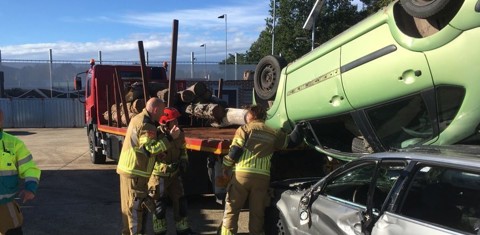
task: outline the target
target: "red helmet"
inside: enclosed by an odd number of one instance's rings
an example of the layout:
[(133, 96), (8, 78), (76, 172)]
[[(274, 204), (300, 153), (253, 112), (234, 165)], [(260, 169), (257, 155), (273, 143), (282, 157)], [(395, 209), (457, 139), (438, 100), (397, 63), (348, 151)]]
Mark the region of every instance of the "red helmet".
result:
[(177, 109), (169, 107), (166, 107), (164, 110), (163, 114), (160, 118), (159, 122), (161, 123), (159, 124), (165, 124), (170, 121), (174, 120), (181, 116), (180, 112)]

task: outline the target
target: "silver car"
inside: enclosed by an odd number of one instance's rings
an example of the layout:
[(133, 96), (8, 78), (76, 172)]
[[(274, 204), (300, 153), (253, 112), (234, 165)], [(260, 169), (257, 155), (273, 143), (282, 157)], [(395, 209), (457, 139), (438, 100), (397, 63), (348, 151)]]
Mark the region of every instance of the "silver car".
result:
[(266, 209), (266, 234), (408, 234), (479, 234), (480, 222), (480, 148), (476, 146), (458, 146), (438, 147), (431, 146), (369, 155), (343, 165), (322, 179), (315, 178), (286, 180), (272, 183), (273, 193), (272, 205)]

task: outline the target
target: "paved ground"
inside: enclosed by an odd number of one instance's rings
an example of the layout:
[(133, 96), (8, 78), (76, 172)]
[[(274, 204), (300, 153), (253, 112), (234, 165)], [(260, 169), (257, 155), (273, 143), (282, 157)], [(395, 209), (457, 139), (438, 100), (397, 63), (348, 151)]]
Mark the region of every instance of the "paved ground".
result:
[[(118, 176), (115, 172), (116, 165), (113, 161), (102, 165), (94, 165), (90, 163), (85, 129), (81, 128), (55, 129), (40, 128), (38, 129), (6, 129), (5, 131), (17, 136), (24, 141), (31, 151), (36, 162), (42, 170), (41, 183), (35, 200), (21, 205), (25, 217), (24, 230), (24, 235), (84, 234), (99, 235), (120, 234), (121, 226), (118, 181)], [(223, 208), (216, 203), (212, 195), (189, 196), (189, 218), (192, 228), (200, 234), (214, 234), (223, 214)], [(239, 223), (239, 232), (246, 235), (248, 224), (248, 212), (242, 212)], [(175, 234), (172, 229), (169, 234)]]

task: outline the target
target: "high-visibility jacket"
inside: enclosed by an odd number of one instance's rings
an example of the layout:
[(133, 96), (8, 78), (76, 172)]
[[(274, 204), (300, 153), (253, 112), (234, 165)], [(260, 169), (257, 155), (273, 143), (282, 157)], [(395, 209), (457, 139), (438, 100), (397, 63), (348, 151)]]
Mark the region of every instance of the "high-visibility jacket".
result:
[[(188, 157), (186, 147), (185, 136), (183, 131), (181, 131), (179, 137), (171, 142), (171, 147), (163, 155), (158, 158), (155, 164), (154, 169), (152, 173), (153, 175), (164, 176), (170, 176), (175, 175), (178, 171), (180, 166), (180, 162), (183, 161), (188, 163)], [(166, 130), (160, 129), (163, 135), (166, 135)]]
[(16, 137), (2, 131), (0, 131), (0, 150), (1, 154), (0, 161), (0, 204), (5, 204), (14, 200), (15, 195), (19, 192), (19, 179), (25, 179), (24, 186), (26, 190), (36, 193), (41, 173), (41, 171), (34, 162), (31, 154), (23, 142)]
[(117, 167), (117, 173), (129, 176), (139, 176), (148, 178), (151, 174), (154, 166), (156, 156), (161, 153), (165, 152), (170, 146), (170, 142), (166, 135), (159, 138), (157, 138), (157, 125), (151, 118), (145, 109), (140, 113), (132, 118), (128, 127)]
[(260, 174), (270, 176), (270, 168), (271, 164), (270, 161), (275, 150), (285, 148), (288, 143), (288, 136), (282, 131), (276, 131), (270, 127), (266, 126), (264, 122), (257, 120), (255, 120), (238, 128), (232, 141), (231, 146), (235, 145), (243, 148), (243, 152), (239, 160), (235, 163), (234, 160), (227, 155), (223, 159), (223, 164), (227, 166), (232, 166), (235, 164), (235, 172)]

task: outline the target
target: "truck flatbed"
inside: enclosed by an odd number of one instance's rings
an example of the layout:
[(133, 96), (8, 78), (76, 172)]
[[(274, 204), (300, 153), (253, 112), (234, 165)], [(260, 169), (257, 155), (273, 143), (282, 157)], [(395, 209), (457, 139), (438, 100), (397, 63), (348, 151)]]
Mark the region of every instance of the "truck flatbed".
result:
[(225, 128), (203, 127), (189, 127), (183, 129), (185, 133), (187, 149), (191, 150), (208, 152), (216, 154), (227, 154), (233, 137), (237, 128)]
[[(188, 150), (198, 151), (202, 151), (211, 153), (219, 155), (228, 153), (231, 142), (237, 128), (226, 128), (204, 127), (184, 127), (181, 129), (185, 132), (186, 146)], [(98, 130), (122, 136), (126, 135), (126, 127), (113, 127), (105, 125), (99, 125)]]

